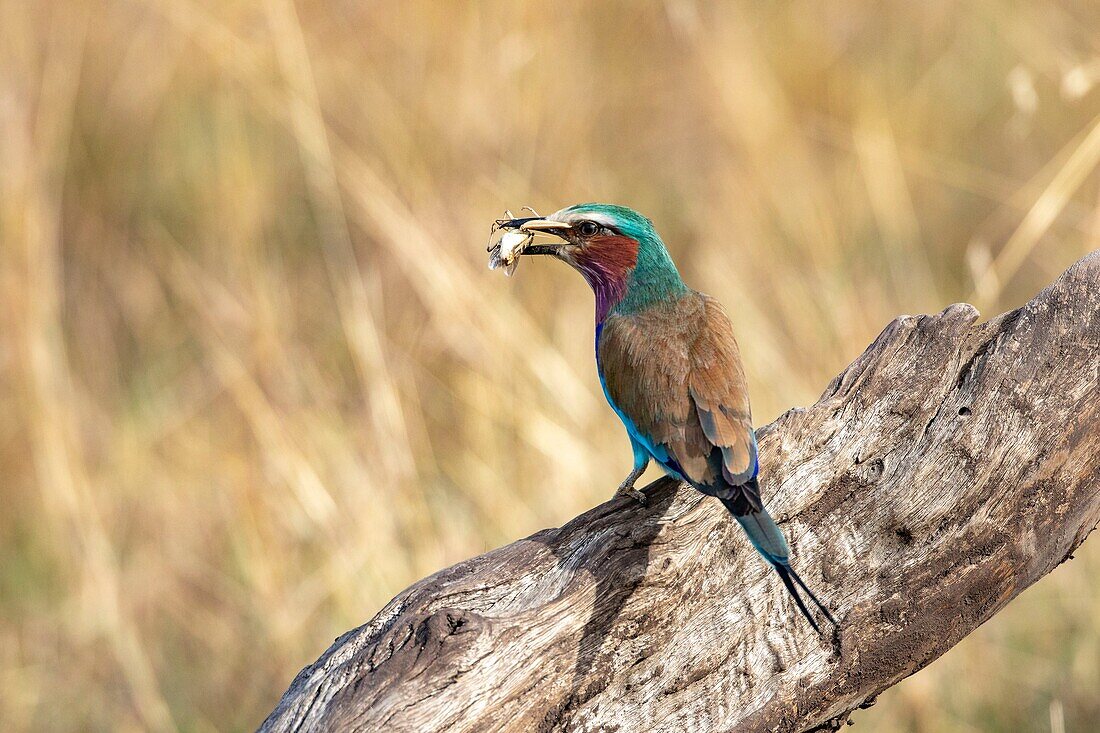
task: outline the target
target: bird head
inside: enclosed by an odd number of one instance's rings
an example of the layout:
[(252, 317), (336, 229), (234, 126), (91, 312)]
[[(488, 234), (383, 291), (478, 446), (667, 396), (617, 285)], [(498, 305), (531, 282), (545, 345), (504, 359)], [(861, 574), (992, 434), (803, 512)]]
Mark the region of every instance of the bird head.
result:
[(548, 255), (564, 261), (582, 274), (596, 295), (597, 321), (601, 322), (611, 312), (629, 312), (661, 299), (675, 296), (686, 290), (673, 262), (651, 221), (634, 210), (622, 206), (599, 203), (583, 203), (562, 209), (546, 217), (519, 218), (501, 222), (499, 227), (531, 234), (541, 233), (551, 235), (560, 241), (531, 244), (523, 248), (522, 255)]

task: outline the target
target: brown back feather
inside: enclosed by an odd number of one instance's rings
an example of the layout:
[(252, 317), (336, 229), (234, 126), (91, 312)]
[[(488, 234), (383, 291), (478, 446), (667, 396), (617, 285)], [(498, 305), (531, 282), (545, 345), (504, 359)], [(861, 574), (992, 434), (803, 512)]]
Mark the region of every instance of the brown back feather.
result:
[(601, 371), (610, 397), (618, 408), (653, 442), (664, 446), (681, 467), (686, 478), (698, 487), (741, 486), (752, 479), (757, 459), (746, 381), (738, 347), (728, 318), (717, 300), (693, 291), (675, 300), (658, 303), (636, 314), (609, 316), (603, 324), (598, 353)]

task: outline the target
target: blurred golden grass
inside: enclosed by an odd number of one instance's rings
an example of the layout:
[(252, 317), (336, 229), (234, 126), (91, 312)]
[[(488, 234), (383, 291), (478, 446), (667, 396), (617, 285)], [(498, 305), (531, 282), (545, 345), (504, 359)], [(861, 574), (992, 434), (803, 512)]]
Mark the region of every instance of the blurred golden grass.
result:
[[(866, 3), (525, 3), (84, 1), (37, 3), (0, 0), (0, 498), (0, 716), (4, 729), (244, 729), (258, 724), (297, 669), (410, 582), (445, 565), (566, 519), (607, 497), (629, 462), (627, 443), (599, 393), (591, 356), (592, 306), (584, 284), (564, 267), (529, 262), (511, 282), (485, 271), (485, 228), (505, 206), (547, 209), (594, 198), (633, 205), (655, 219), (690, 283), (727, 303), (744, 350), (759, 424), (809, 401), (898, 313), (930, 312), (969, 297), (989, 316), (1019, 304), (1100, 240), (1100, 6), (1078, 2)], [(1100, 714), (1100, 552), (1092, 545), (948, 655), (855, 717), (868, 730), (1087, 730)]]

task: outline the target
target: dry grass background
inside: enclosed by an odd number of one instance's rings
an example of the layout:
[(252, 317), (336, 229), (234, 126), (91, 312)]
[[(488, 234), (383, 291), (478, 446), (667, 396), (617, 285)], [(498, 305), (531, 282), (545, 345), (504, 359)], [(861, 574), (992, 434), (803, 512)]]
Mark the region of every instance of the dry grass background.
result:
[[(629, 465), (629, 446), (599, 393), (591, 352), (592, 299), (581, 279), (554, 262), (528, 262), (511, 281), (485, 270), (485, 229), (505, 206), (549, 209), (592, 198), (630, 204), (655, 219), (690, 283), (727, 303), (744, 349), (758, 424), (808, 402), (898, 313), (932, 312), (967, 298), (991, 315), (1017, 305), (1100, 241), (1100, 5), (1091, 2), (761, 3), (475, 3), (255, 0), (75, 0), (45, 3), (0, 0), (0, 722), (4, 730), (250, 729), (260, 722), (296, 671), (408, 583), (443, 566), (564, 520), (606, 498)], [(860, 729), (934, 731), (1096, 730), (1100, 712), (1100, 542), (1095, 542), (943, 658), (855, 717)]]

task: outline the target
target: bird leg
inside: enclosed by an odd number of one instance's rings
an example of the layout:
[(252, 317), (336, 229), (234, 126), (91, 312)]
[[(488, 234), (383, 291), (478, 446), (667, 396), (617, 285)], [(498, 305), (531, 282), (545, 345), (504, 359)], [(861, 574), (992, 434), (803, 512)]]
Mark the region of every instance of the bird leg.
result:
[(629, 496), (639, 503), (644, 506), (648, 503), (645, 494), (635, 488), (635, 482), (644, 472), (648, 466), (648, 460), (640, 466), (636, 466), (622, 482), (616, 491), (614, 497), (625, 496)]

